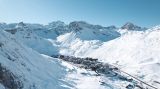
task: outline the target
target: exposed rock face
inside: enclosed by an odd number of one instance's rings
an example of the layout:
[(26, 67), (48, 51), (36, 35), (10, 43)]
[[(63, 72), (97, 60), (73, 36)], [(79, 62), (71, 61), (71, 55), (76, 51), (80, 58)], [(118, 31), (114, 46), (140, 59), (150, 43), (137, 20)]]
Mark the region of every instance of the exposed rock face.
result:
[(71, 22), (69, 25), (69, 29), (71, 29), (71, 30), (76, 32), (82, 30), (82, 28), (79, 23), (80, 22), (78, 22), (74, 21), (76, 22)]
[(55, 31), (56, 35), (58, 35), (58, 36), (65, 33), (70, 32), (70, 29), (69, 31), (68, 27), (64, 22), (60, 21), (54, 21), (56, 22), (52, 22), (45, 26), (46, 27), (48, 32), (52, 31), (50, 32)]
[(1, 48), (4, 44), (0, 42), (0, 46)]
[(20, 28), (27, 27), (25, 26), (27, 25), (22, 22), (21, 22), (17, 24), (16, 28)]
[(83, 21), (73, 21), (75, 22), (71, 22), (68, 27), (70, 27), (68, 28), (72, 31), (77, 31), (75, 32), (82, 30), (86, 28), (94, 30), (106, 28), (99, 25), (93, 25)]
[(106, 27), (103, 28), (111, 30), (113, 29), (117, 29), (117, 27), (113, 25)]
[(140, 31), (147, 30), (146, 28), (143, 28), (136, 25), (130, 22), (127, 22), (126, 24), (121, 27), (121, 29), (125, 29), (130, 30)]
[(12, 29), (8, 30), (4, 30), (12, 34), (15, 34), (17, 31), (17, 29)]
[(12, 73), (5, 68), (0, 64), (0, 83), (7, 89), (22, 89), (23, 87), (23, 85), (19, 79), (18, 81), (18, 78)]

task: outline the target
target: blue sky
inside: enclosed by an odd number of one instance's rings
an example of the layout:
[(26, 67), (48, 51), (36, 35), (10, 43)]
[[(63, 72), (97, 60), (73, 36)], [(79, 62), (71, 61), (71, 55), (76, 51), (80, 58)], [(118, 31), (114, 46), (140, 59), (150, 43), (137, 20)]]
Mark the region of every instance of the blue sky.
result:
[(23, 22), (38, 23), (47, 24), (47, 23), (58, 20), (65, 21), (63, 22), (68, 23), (72, 21), (77, 21), (81, 20), (86, 21), (93, 24), (99, 24), (104, 26), (113, 25), (120, 26), (127, 22), (132, 22), (139, 25), (149, 27), (156, 25), (160, 25), (160, 0), (0, 0), (0, 22), (5, 22), (9, 23), (16, 22), (25, 21)]

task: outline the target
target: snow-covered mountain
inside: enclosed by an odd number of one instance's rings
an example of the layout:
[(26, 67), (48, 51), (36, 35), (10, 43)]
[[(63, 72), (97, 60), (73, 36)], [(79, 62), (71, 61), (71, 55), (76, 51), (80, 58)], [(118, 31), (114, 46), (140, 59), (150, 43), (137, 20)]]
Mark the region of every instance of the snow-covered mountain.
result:
[(5, 23), (0, 23), (0, 29), (2, 30), (3, 29), (7, 29), (14, 28), (16, 25), (16, 23), (7, 24)]
[[(159, 72), (160, 66), (160, 26), (155, 26), (157, 27), (154, 27), (145, 31), (136, 31), (130, 30), (123, 32), (122, 31), (121, 37), (119, 37), (110, 41), (106, 42), (85, 41), (79, 40), (69, 41), (69, 46), (65, 45), (61, 45), (65, 47), (59, 51), (62, 54), (72, 55), (80, 57), (89, 57), (101, 59), (102, 62), (104, 62), (112, 64), (119, 67), (123, 70), (132, 75), (136, 76), (146, 82), (154, 85), (155, 86), (160, 87), (159, 82), (160, 84), (160, 70)], [(62, 43), (62, 40), (66, 40), (64, 36), (66, 35), (61, 35), (63, 36), (60, 36), (58, 40), (60, 40)]]
[(138, 26), (130, 22), (128, 22), (122, 26), (121, 29), (125, 29), (135, 31), (143, 31), (147, 30), (147, 28)]
[(54, 43), (46, 39), (41, 37), (36, 34), (35, 33), (33, 30), (35, 28), (30, 29), (31, 27), (32, 26), (28, 26), (22, 22), (21, 22), (17, 24), (15, 28), (9, 29), (6, 30), (6, 31), (11, 33), (16, 36), (16, 38), (22, 42), (29, 47), (32, 48), (40, 53), (48, 55), (52, 56), (50, 55), (56, 55), (58, 53), (58, 49), (55, 44), (52, 44)]
[(119, 38), (116, 39), (109, 42), (104, 42), (102, 46), (97, 49), (94, 50), (85, 56), (100, 58), (101, 58), (102, 61), (110, 63), (118, 63), (116, 64), (122, 67), (122, 69), (123, 69), (129, 73), (139, 76), (143, 76), (143, 79), (148, 82), (150, 82), (156, 85), (154, 82), (156, 81), (160, 81), (160, 71), (156, 71), (160, 68), (160, 55), (159, 57), (160, 51), (160, 32), (159, 27), (157, 28), (147, 30), (149, 31), (143, 32), (128, 32)]
[(0, 25), (0, 27), (6, 30), (8, 30), (16, 28), (27, 28), (31, 31), (32, 31), (37, 35), (44, 38), (51, 39), (57, 39), (55, 38), (66, 33), (73, 32), (77, 35), (75, 36), (83, 40), (97, 40), (106, 41), (111, 40), (120, 36), (120, 34), (115, 30), (119, 29), (114, 26), (104, 27), (103, 27), (99, 25), (95, 25), (89, 24), (83, 21), (77, 21), (71, 22), (71, 23), (67, 25), (63, 22), (59, 21), (54, 21), (56, 22), (52, 22), (47, 25), (35, 24), (24, 23), (22, 22), (15, 24), (17, 25), (11, 26), (10, 25), (12, 24), (6, 24), (4, 23)]
[(10, 34), (3, 31), (0, 31), (0, 89), (54, 89), (66, 89), (60, 85), (65, 85), (64, 82), (65, 81), (60, 81), (65, 75), (65, 71), (64, 67), (60, 65), (60, 62), (56, 61), (57, 60), (46, 56), (41, 55), (37, 52), (27, 47), (17, 40), (15, 37), (10, 35)]
[[(75, 67), (72, 65), (65, 62), (61, 62), (60, 60), (53, 58), (50, 57), (46, 55), (40, 54), (36, 51), (31, 48), (27, 47), (21, 40), (17, 39), (17, 36), (13, 35), (10, 34), (2, 30), (0, 32), (0, 89), (89, 89), (87, 88), (96, 89), (104, 89), (112, 87), (113, 88), (120, 87), (118, 86), (113, 84), (111, 80), (106, 79), (110, 85), (107, 86), (101, 85), (100, 81), (101, 82), (106, 81), (100, 77), (95, 76), (95, 73), (82, 69)], [(86, 83), (88, 84), (86, 87)]]
[[(49, 23), (48, 25), (34, 24), (22, 23), (24, 22), (17, 23), (14, 27), (10, 27), (10, 25), (4, 24), (3, 29), (6, 31), (11, 33), (16, 36), (18, 40), (20, 40), (26, 45), (41, 53), (49, 55), (55, 55), (59, 53), (60, 52), (56, 41), (58, 36), (58, 43), (62, 43), (65, 44), (69, 43), (69, 46), (71, 43), (67, 41), (70, 41), (68, 40), (74, 41), (76, 41), (72, 39), (78, 39), (83, 41), (86, 40), (90, 41), (91, 40), (96, 40), (92, 42), (94, 43), (100, 41), (108, 41), (116, 38), (120, 36), (121, 34), (115, 30), (119, 29), (114, 26), (104, 27), (103, 27), (99, 25), (92, 25), (82, 21), (76, 21), (72, 22), (68, 25), (67, 26), (64, 22), (58, 21), (54, 21), (56, 22)], [(64, 42), (60, 42), (59, 38), (62, 37), (66, 39), (61, 40)], [(6, 29), (5, 27), (6, 26), (7, 26)], [(71, 42), (73, 43), (75, 42)], [(8, 28), (9, 27), (11, 28)]]
[[(23, 87), (25, 89), (89, 89), (87, 88), (95, 89), (118, 89), (119, 86), (122, 89), (127, 89), (121, 86), (122, 82), (116, 81), (120, 85), (114, 85), (115, 81), (107, 80), (109, 84), (104, 86), (100, 84), (96, 80), (100, 81), (104, 81), (107, 79), (101, 79), (101, 77), (95, 76), (90, 76), (93, 74), (89, 72), (91, 71), (80, 69), (75, 67), (71, 64), (66, 64), (65, 62), (55, 61), (59, 59), (48, 57), (59, 54), (80, 57), (89, 57), (96, 58), (100, 59), (100, 61), (109, 63), (117, 66), (128, 73), (133, 75), (142, 80), (156, 87), (160, 87), (160, 71), (158, 70), (160, 67), (160, 32), (160, 25), (149, 29), (135, 25), (132, 23), (127, 23), (120, 28), (113, 26), (105, 27), (98, 25), (93, 25), (83, 21), (76, 21), (66, 24), (60, 21), (50, 22), (48, 25), (24, 23), (23, 22), (10, 24), (2, 23), (0, 25), (0, 60), (0, 70), (4, 70), (9, 72), (0, 72), (4, 75), (1, 80), (5, 80), (0, 83), (0, 88), (5, 86), (9, 87), (14, 86), (16, 87), (12, 89), (19, 89), (15, 86)], [(88, 84), (93, 84), (96, 86), (87, 86), (88, 88), (83, 85)], [(9, 81), (5, 81), (9, 77), (11, 78), (7, 80), (14, 80), (14, 82)], [(90, 75), (85, 76), (83, 72), (84, 72)], [(90, 79), (85, 81), (85, 78)]]
[(99, 25), (92, 25), (82, 21), (74, 21), (76, 22), (71, 22), (69, 25), (69, 30), (70, 28), (73, 34), (74, 32), (73, 36), (74, 34), (75, 38), (80, 38), (82, 40), (95, 40), (106, 41), (111, 40), (120, 36), (120, 35), (116, 30), (115, 32), (116, 28), (115, 29), (112, 25), (112, 27), (110, 27), (106, 28), (108, 27), (103, 27)]

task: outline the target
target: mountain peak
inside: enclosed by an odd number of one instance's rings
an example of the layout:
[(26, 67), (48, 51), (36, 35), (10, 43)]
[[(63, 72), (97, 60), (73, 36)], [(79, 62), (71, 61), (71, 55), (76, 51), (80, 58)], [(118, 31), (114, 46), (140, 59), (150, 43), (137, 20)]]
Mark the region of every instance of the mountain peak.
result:
[(118, 28), (116, 26), (112, 25), (104, 28), (109, 29), (110, 29), (110, 30)]
[(131, 22), (128, 22), (124, 25), (135, 25)]
[(71, 22), (69, 25), (69, 29), (73, 30), (74, 31), (79, 31), (83, 29), (81, 28), (85, 26), (82, 25), (86, 24), (86, 22), (78, 21), (73, 21), (75, 22)]
[(121, 27), (123, 29), (134, 30), (135, 27), (139, 27), (130, 22), (128, 22)]
[(17, 28), (21, 28), (26, 27), (26, 24), (23, 22), (19, 22), (16, 27)]
[(92, 29), (102, 29), (103, 27), (99, 25), (93, 25), (84, 21), (73, 21), (75, 22), (71, 22), (69, 25), (69, 28), (75, 31), (79, 31), (85, 28)]
[(121, 29), (125, 29), (129, 30), (140, 31), (146, 30), (146, 28), (138, 26), (130, 22), (127, 22), (126, 24), (121, 27)]
[(61, 21), (54, 21), (48, 24), (48, 25), (52, 27), (63, 26), (65, 26), (65, 23)]

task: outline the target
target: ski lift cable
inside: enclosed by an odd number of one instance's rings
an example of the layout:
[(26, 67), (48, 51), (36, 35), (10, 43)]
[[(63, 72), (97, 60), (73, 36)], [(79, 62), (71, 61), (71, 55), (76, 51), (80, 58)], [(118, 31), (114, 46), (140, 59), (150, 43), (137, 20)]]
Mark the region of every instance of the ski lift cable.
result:
[[(158, 88), (143, 81), (132, 75), (124, 71), (119, 69), (119, 71), (131, 77), (144, 84), (152, 88), (157, 89), (158, 89)], [(117, 68), (119, 68), (114, 65), (111, 65), (110, 63), (110, 65), (115, 67)]]

